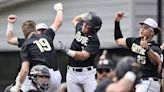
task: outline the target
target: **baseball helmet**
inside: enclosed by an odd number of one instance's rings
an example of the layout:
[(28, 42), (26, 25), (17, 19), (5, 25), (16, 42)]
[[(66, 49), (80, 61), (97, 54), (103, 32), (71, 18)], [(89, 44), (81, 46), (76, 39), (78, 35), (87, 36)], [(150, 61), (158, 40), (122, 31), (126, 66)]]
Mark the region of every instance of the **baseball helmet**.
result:
[(49, 76), (50, 78), (50, 74), (48, 69), (49, 68), (44, 65), (37, 65), (33, 67), (32, 68), (30, 72), (31, 77), (32, 76), (41, 75)]
[(130, 56), (126, 56), (121, 59), (119, 61), (116, 67), (116, 75), (118, 79), (118, 80), (122, 78), (126, 73), (126, 72), (131, 71), (135, 73), (135, 74), (139, 74), (138, 73), (140, 70), (140, 64), (136, 62), (136, 59)]
[(102, 23), (102, 21), (100, 17), (96, 15), (96, 13), (92, 11), (91, 12), (90, 11), (86, 17), (85, 17), (84, 21), (87, 25), (91, 26), (90, 30), (90, 34), (93, 34), (98, 32), (101, 27)]
[(37, 77), (37, 75), (50, 77), (50, 73), (48, 67), (44, 65), (37, 65), (33, 67), (32, 68), (30, 72), (30, 79), (31, 79), (33, 84), (37, 87), (38, 90), (47, 90), (49, 87), (49, 82), (47, 83), (40, 84), (37, 80), (36, 75)]

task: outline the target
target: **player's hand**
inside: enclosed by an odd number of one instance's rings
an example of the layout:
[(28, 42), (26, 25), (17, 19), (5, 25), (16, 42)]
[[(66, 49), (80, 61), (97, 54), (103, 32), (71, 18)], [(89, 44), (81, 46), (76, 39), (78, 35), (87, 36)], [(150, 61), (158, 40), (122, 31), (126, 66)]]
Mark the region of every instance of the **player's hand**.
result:
[(86, 13), (80, 15), (81, 19), (83, 20), (90, 19), (86, 17), (92, 17), (90, 16), (96, 15), (94, 11), (90, 11)]
[(148, 50), (150, 47), (149, 48), (148, 43), (146, 39), (148, 38), (145, 36), (142, 38), (141, 37), (140, 46), (146, 50)]
[(59, 41), (59, 45), (62, 52), (67, 53), (68, 51), (68, 49), (66, 47), (65, 43), (64, 43), (61, 41)]
[(17, 16), (15, 15), (9, 15), (7, 20), (9, 24), (10, 23), (15, 23), (17, 19)]
[(56, 11), (63, 10), (63, 8), (62, 3), (58, 3), (54, 5), (54, 8)]
[(116, 14), (115, 21), (119, 21), (124, 17), (127, 15), (123, 12), (119, 12)]
[(86, 13), (79, 15), (82, 20), (85, 20), (89, 13), (88, 11), (87, 13)]
[(20, 92), (21, 88), (16, 85), (12, 87), (11, 86), (10, 91), (13, 92)]

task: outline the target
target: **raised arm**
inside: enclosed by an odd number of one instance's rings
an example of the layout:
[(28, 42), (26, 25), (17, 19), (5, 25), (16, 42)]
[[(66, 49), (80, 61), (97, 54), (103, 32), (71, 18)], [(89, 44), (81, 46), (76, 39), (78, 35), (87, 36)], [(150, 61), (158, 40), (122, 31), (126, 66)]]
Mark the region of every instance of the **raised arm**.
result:
[(9, 15), (7, 19), (8, 25), (7, 24), (6, 38), (8, 43), (14, 45), (18, 45), (18, 38), (14, 36), (13, 31), (13, 25), (16, 21), (17, 20), (17, 16), (15, 15)]
[[(156, 65), (160, 65), (161, 67), (162, 63), (161, 58), (159, 54), (152, 49), (150, 48), (152, 47), (149, 47), (148, 43), (146, 39), (147, 39), (146, 36), (142, 38), (140, 42), (141, 47), (145, 49), (147, 52), (146, 52), (151, 62)], [(159, 50), (160, 52), (160, 49)], [(162, 55), (162, 52), (161, 53)]]
[(27, 76), (29, 72), (29, 61), (23, 61), (21, 69), (18, 75), (18, 77), (16, 81), (16, 84), (9, 90), (12, 92), (19, 92), (21, 89), (23, 83)]
[(123, 37), (120, 27), (120, 20), (126, 15), (122, 12), (118, 12), (116, 15), (115, 19), (115, 23), (114, 34), (115, 41), (117, 45), (123, 47), (127, 47), (126, 42), (126, 38), (123, 38)]
[(62, 24), (63, 18), (63, 7), (61, 3), (58, 3), (54, 5), (54, 9), (55, 9), (57, 13), (54, 21), (52, 25), (51, 24), (51, 28), (52, 28), (54, 32), (56, 32)]

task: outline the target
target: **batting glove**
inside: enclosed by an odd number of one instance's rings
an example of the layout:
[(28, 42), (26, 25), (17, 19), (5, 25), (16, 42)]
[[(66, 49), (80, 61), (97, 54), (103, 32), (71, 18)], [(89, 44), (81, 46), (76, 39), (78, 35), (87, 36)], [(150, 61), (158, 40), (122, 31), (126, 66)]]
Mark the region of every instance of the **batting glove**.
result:
[(58, 3), (54, 5), (54, 10), (59, 11), (59, 10), (63, 10), (63, 8), (62, 3)]
[(12, 87), (10, 89), (11, 92), (20, 92), (21, 88), (22, 85), (20, 85), (22, 84), (17, 81), (15, 85)]
[(65, 44), (61, 41), (59, 41), (59, 45), (62, 52), (67, 53), (68, 51), (68, 49), (67, 49)]
[(88, 13), (81, 14), (80, 17), (82, 20), (85, 20), (89, 13), (87, 12)]
[(10, 91), (13, 92), (20, 92), (20, 88), (16, 85), (12, 87), (11, 87)]

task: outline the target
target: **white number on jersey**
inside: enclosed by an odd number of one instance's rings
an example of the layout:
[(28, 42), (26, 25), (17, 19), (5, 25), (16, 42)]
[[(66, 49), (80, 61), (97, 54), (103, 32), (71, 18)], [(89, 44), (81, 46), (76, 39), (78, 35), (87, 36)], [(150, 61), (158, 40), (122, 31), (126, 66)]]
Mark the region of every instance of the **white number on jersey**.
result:
[(32, 43), (36, 44), (41, 52), (47, 51), (51, 51), (52, 48), (51, 47), (47, 40), (48, 39), (42, 38), (38, 40), (36, 40)]

